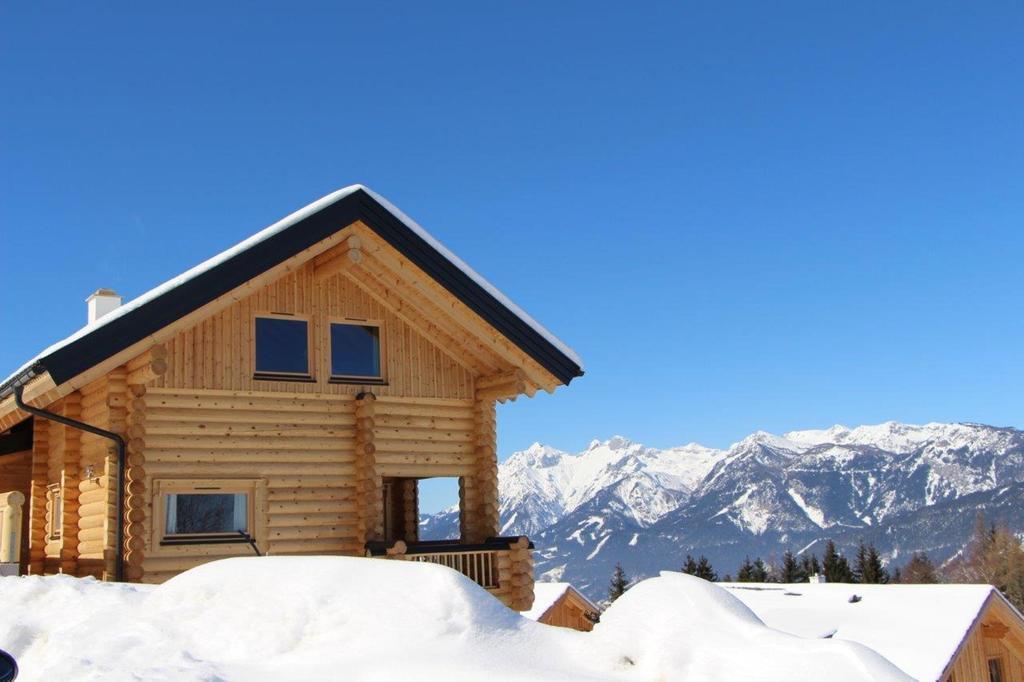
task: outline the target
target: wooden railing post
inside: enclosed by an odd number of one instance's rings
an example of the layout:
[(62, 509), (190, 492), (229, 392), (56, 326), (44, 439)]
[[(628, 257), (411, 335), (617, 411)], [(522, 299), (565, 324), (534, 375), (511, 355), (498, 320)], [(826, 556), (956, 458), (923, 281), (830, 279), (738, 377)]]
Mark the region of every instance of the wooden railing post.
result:
[(0, 494), (0, 564), (13, 564), (17, 565), (20, 561), (20, 556), (23, 506), (25, 502), (24, 494), (19, 491), (12, 491)]
[(532, 550), (529, 549), (529, 541), (524, 535), (510, 545), (509, 551), (512, 567), (510, 582), (511, 586), (511, 602), (510, 607), (519, 611), (526, 611), (532, 607), (534, 599), (534, 583)]

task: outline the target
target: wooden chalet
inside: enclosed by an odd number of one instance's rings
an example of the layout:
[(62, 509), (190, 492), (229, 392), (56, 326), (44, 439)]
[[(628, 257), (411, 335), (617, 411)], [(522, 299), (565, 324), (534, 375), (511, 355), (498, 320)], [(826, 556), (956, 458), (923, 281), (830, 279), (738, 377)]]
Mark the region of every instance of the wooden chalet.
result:
[(591, 631), (600, 618), (601, 609), (568, 583), (562, 582), (539, 582), (534, 585), (534, 603), (530, 610), (523, 613), (523, 616), (544, 624), (561, 627), (565, 627), (585, 632)]
[[(532, 547), (526, 537), (499, 537), (495, 403), (566, 385), (583, 371), (574, 353), (386, 200), (363, 186), (351, 186), (324, 197), (216, 257), (122, 306), (115, 293), (102, 289), (89, 298), (89, 325), (46, 350), (0, 384), (0, 562), (31, 574), (64, 574), (157, 583), (208, 560), (252, 553), (361, 555), (444, 564), (465, 573), (514, 609), (525, 610), (533, 603)], [(443, 542), (418, 542), (417, 481), (434, 477), (458, 478), (461, 537)]]

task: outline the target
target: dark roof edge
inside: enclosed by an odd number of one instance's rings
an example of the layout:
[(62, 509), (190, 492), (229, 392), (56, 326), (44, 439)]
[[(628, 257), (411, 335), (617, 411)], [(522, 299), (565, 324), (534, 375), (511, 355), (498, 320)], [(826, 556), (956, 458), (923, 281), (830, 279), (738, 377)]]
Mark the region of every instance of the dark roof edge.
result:
[(366, 191), (360, 188), (253, 244), (105, 324), (48, 352), (0, 385), (0, 397), (6, 397), (14, 387), (47, 370), (55, 384), (59, 385), (127, 348), (358, 220), (362, 222), (510, 340), (562, 383), (568, 385), (572, 379), (583, 374), (582, 367), (424, 239)]

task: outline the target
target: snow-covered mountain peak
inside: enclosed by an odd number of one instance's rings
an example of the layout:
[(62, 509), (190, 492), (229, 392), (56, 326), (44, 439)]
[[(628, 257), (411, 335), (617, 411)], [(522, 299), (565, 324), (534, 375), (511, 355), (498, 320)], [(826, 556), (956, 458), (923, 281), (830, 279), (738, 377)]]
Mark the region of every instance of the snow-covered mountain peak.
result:
[(551, 446), (535, 442), (526, 449), (513, 454), (506, 463), (518, 464), (522, 466), (543, 468), (557, 466), (565, 456), (570, 456), (565, 452), (557, 449)]
[[(974, 512), (988, 507), (997, 518), (1024, 519), (1024, 431), (967, 423), (931, 423), (920, 425), (888, 422), (873, 425), (793, 431), (779, 435), (758, 431), (723, 451), (694, 443), (667, 449), (649, 447), (621, 436), (595, 440), (575, 454), (536, 442), (499, 465), (501, 534), (528, 534), (538, 546), (537, 574), (578, 581), (583, 588), (601, 591), (616, 561), (631, 565), (637, 575), (679, 565), (680, 555), (704, 553), (719, 567), (732, 568), (745, 556), (807, 547), (829, 536), (849, 547), (866, 538), (894, 553), (924, 549), (942, 560), (958, 549), (969, 535)], [(423, 537), (457, 537), (459, 510), (449, 509), (423, 523)]]
[(759, 430), (748, 436), (741, 441), (735, 444), (730, 448), (730, 452), (736, 452), (749, 449), (753, 446), (763, 445), (773, 449), (799, 453), (805, 451), (810, 445), (805, 442), (789, 438), (789, 433), (784, 436), (780, 436), (761, 430)]

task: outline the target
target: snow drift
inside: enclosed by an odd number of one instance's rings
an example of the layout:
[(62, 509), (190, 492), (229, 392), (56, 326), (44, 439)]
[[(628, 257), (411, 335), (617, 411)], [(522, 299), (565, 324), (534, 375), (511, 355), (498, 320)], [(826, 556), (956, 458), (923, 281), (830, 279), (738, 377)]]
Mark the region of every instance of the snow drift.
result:
[(668, 573), (635, 586), (610, 609), (592, 634), (537, 624), (509, 610), (463, 575), (439, 566), (344, 557), (257, 557), (221, 560), (188, 571), (160, 586), (116, 584), (64, 576), (0, 578), (0, 646), (17, 657), (24, 679), (128, 680), (358, 679), (535, 680), (809, 679), (862, 680), (906, 679), (900, 671), (869, 649), (847, 642), (804, 639), (767, 628), (737, 599), (716, 586), (688, 576)]

